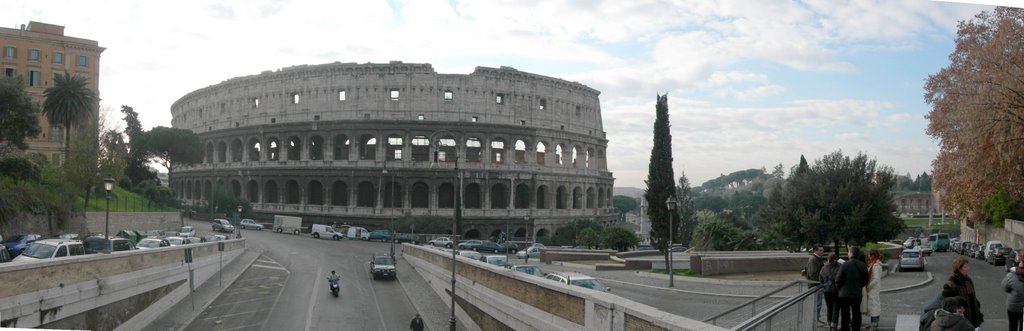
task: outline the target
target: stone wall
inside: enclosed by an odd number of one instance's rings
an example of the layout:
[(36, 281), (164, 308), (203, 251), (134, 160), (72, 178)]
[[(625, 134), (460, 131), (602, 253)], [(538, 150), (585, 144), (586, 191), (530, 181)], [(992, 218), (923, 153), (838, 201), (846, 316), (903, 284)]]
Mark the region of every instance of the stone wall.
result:
[[(1010, 219), (1005, 219), (1003, 228), (995, 228), (988, 224), (982, 224), (978, 225), (974, 228), (969, 227), (965, 224), (961, 226), (962, 240), (972, 241), (984, 244), (988, 241), (995, 240), (1001, 241), (1004, 246), (1011, 247), (1017, 249), (1024, 248), (1024, 222)], [(965, 239), (965, 238), (972, 238), (975, 240)]]
[[(26, 214), (18, 217), (18, 221), (12, 223), (0, 230), (0, 235), (10, 235), (22, 233), (37, 233), (46, 236), (54, 236), (67, 233), (75, 233), (83, 236), (92, 233), (103, 233), (105, 229), (106, 212), (86, 212), (73, 214), (69, 220), (60, 223), (54, 216)], [(178, 212), (111, 212), (110, 217), (110, 230), (113, 235), (123, 229), (138, 230), (177, 230), (182, 226), (181, 219)]]

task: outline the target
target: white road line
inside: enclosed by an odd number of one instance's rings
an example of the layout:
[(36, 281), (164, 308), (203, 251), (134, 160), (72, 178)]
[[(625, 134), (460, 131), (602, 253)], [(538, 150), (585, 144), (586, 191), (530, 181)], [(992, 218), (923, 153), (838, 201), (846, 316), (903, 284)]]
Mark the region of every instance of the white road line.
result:
[(387, 330), (386, 323), (383, 317), (383, 313), (381, 308), (379, 304), (379, 300), (377, 300), (377, 296), (373, 287), (373, 282), (374, 282), (371, 278), (370, 283), (371, 283), (369, 287), (374, 300), (375, 305), (378, 311), (378, 315), (380, 318), (381, 326), (380, 330)]
[(236, 313), (221, 315), (212, 316), (204, 318), (199, 319), (201, 320), (206, 320), (234, 316), (246, 314), (250, 314), (262, 311), (265, 311), (263, 310), (252, 310), (254, 311), (249, 311)]
[(283, 270), (287, 270), (286, 268), (273, 266), (257, 264), (253, 264), (252, 267), (258, 267), (270, 269)]
[(239, 330), (246, 329), (260, 325), (261, 324), (253, 324), (249, 325), (246, 325), (244, 326), (227, 329), (222, 329), (218, 331), (222, 331)]
[(313, 311), (315, 306), (315, 302), (317, 297), (317, 291), (321, 285), (321, 276), (323, 272), (322, 266), (318, 266), (317, 273), (313, 276), (316, 278), (312, 292), (310, 296), (310, 301), (309, 305), (307, 309), (307, 318), (305, 328), (306, 331), (309, 331), (311, 326), (311, 322), (313, 315)]
[(287, 282), (290, 277), (290, 271), (286, 270), (286, 274), (282, 282), (282, 287), (278, 291), (277, 298), (273, 302), (271, 308), (268, 313), (264, 316), (262, 324), (260, 328), (261, 331), (265, 329), (271, 315), (276, 308), (277, 303), (279, 302), (280, 298), (284, 291), (284, 288)]

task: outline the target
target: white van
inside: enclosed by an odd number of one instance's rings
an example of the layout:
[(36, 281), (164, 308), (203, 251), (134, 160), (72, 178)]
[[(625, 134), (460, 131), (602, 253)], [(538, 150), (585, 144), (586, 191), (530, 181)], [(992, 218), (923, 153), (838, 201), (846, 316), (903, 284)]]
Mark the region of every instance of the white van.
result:
[(313, 224), (311, 228), (311, 235), (315, 238), (330, 238), (335, 240), (339, 240), (345, 235), (336, 231), (332, 226), (320, 224)]
[(983, 251), (983, 255), (981, 258), (985, 259), (993, 253), (995, 249), (997, 249), (1003, 246), (1002, 242), (997, 240), (987, 241), (983, 248), (982, 253)]
[(364, 240), (369, 240), (369, 231), (362, 227), (351, 226), (353, 227), (349, 227), (346, 237), (351, 240), (357, 240), (355, 239)]
[(480, 256), (480, 261), (490, 264), (503, 267), (509, 267), (507, 260), (507, 256), (503, 255), (490, 255), (488, 256)]

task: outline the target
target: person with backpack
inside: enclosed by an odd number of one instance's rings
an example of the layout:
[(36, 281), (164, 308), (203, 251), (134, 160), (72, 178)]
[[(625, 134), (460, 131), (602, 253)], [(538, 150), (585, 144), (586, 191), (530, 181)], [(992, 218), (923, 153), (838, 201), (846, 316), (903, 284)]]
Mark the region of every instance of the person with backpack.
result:
[(827, 316), (826, 321), (830, 331), (835, 331), (838, 325), (839, 311), (837, 304), (838, 288), (835, 280), (841, 265), (837, 262), (838, 256), (834, 253), (830, 253), (827, 258), (827, 262), (822, 266), (819, 276), (820, 281), (822, 285), (822, 291), (826, 307)]
[(836, 282), (838, 289), (838, 300), (840, 312), (840, 331), (861, 330), (861, 309), (860, 305), (863, 297), (863, 289), (869, 282), (867, 266), (864, 261), (864, 255), (858, 246), (850, 246), (848, 253), (849, 261), (842, 264), (836, 278)]

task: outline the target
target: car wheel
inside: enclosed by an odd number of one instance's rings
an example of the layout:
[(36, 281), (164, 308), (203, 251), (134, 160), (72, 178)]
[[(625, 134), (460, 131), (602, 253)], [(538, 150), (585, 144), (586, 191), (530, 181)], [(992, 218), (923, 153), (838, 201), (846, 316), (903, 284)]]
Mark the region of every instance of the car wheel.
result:
[(451, 244), (447, 244), (446, 247), (446, 248), (450, 248), (448, 249), (452, 248), (452, 245)]
[(333, 238), (335, 240), (339, 240), (340, 238), (338, 235), (334, 235)]
[(319, 234), (314, 232), (313, 235), (314, 238), (319, 239), (320, 237), (320, 235)]
[(295, 235), (299, 235), (300, 233), (301, 232), (297, 229), (295, 230), (293, 230), (293, 234)]
[(282, 229), (281, 228), (277, 228), (274, 230), (278, 233), (282, 233)]

